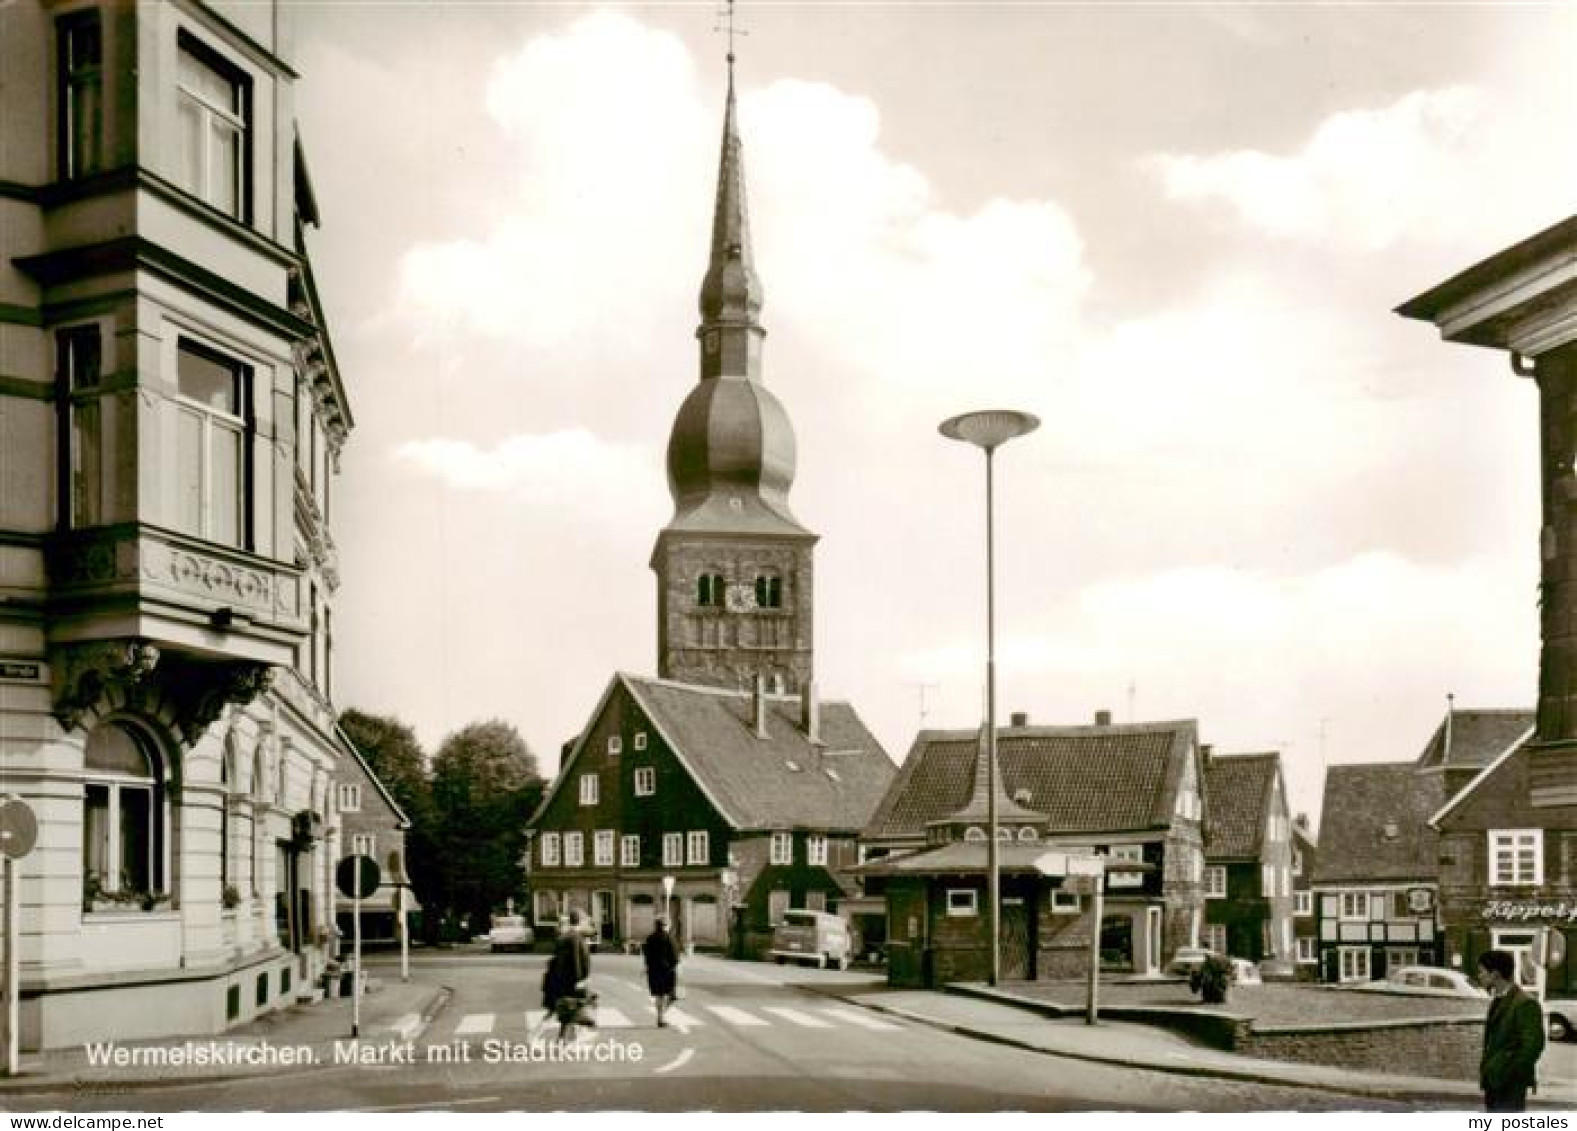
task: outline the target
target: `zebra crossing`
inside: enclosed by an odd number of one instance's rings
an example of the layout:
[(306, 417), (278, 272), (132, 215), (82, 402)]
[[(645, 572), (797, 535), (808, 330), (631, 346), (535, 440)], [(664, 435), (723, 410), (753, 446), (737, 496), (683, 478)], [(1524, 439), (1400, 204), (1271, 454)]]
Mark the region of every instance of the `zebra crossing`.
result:
[[(710, 1025), (752, 1030), (782, 1027), (824, 1031), (842, 1027), (872, 1032), (896, 1032), (904, 1026), (864, 1010), (849, 1006), (797, 1005), (793, 1007), (761, 1004), (751, 1009), (729, 1004), (702, 1003), (687, 1009), (674, 1005), (665, 1012), (669, 1025), (683, 1033)], [(556, 1023), (539, 1008), (520, 1011), (467, 1013), (460, 1016), (452, 1032), (453, 1038), (531, 1037), (556, 1030)], [(597, 1008), (597, 1027), (603, 1031), (653, 1027), (656, 1017), (647, 1009), (637, 1019), (604, 1000)], [(407, 1035), (410, 1019), (403, 1018), (390, 1028), (403, 1037)]]

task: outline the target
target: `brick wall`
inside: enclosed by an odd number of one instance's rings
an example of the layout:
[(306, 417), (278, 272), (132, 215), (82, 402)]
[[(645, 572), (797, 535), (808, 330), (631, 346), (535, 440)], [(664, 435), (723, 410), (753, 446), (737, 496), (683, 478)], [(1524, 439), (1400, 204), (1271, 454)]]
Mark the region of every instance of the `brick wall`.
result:
[(1477, 1017), (1428, 1021), (1386, 1022), (1301, 1027), (1251, 1028), (1237, 1032), (1235, 1051), (1242, 1055), (1292, 1062), (1336, 1066), (1371, 1072), (1476, 1080), (1483, 1037), (1483, 1019)]

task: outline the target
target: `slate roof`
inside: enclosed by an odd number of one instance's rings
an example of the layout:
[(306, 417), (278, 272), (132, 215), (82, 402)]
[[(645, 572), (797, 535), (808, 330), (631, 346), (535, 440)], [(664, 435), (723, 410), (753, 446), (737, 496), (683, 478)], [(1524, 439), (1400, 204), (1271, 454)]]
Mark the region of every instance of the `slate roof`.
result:
[[(1024, 806), (1047, 815), (1043, 830), (1053, 833), (1145, 830), (1169, 825), (1183, 766), (1197, 745), (1197, 723), (1182, 721), (1103, 726), (1002, 728), (998, 737), (999, 778), (1009, 798), (1028, 790)], [(866, 839), (924, 838), (926, 824), (958, 812), (970, 801), (974, 787), (977, 731), (921, 731), (865, 832)]]
[(767, 695), (767, 739), (754, 735), (753, 694), (622, 674), (616, 675), (693, 778), (737, 830), (764, 830), (800, 828), (854, 833), (863, 828), (897, 772), (894, 764), (848, 702), (828, 700), (820, 701), (819, 745), (813, 745), (800, 727), (800, 698)]
[[(1336, 765), (1327, 768), (1320, 825), (1320, 845), (1312, 883), (1320, 884), (1362, 881), (1432, 880), (1438, 876), (1438, 834), (1427, 822), (1446, 800), (1442, 776), (1418, 773), (1413, 762)], [(1387, 835), (1387, 825), (1393, 826), (1394, 835)]]
[(1280, 756), (1276, 753), (1211, 757), (1205, 772), (1206, 818), (1205, 829), (1205, 852), (1209, 859), (1258, 858), (1261, 852), (1264, 831), (1280, 769)]
[(1483, 769), (1534, 726), (1536, 716), (1532, 710), (1514, 709), (1489, 710), (1451, 710), (1440, 723), (1418, 759), (1415, 767), (1421, 770), (1454, 768)]

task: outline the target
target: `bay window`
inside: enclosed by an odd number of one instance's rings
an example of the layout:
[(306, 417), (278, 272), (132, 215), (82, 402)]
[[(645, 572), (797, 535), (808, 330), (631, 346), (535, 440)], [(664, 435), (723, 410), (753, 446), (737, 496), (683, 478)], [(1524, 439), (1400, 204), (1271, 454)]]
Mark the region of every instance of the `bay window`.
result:
[(99, 12), (90, 9), (65, 15), (57, 23), (57, 64), (58, 152), (59, 174), (62, 179), (79, 178), (103, 169), (103, 51), (102, 29)]
[(249, 143), (251, 104), (250, 82), (244, 73), (211, 49), (184, 33), (180, 39), (177, 89), (181, 154), (178, 176), (180, 186), (227, 215), (243, 221), (248, 218)]
[(178, 484), (177, 527), (182, 531), (207, 540), (249, 549), (251, 531), (246, 500), (249, 493), (248, 437), (251, 430), (249, 370), (239, 362), (183, 337), (179, 344), (177, 368), (178, 390), (177, 458), (179, 471)]

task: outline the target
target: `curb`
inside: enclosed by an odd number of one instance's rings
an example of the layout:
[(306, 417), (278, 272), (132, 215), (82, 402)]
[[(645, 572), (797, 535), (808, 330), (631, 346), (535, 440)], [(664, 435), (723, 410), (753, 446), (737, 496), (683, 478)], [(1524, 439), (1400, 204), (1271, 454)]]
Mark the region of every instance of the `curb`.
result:
[[(1165, 1071), (1188, 1075), (1205, 1075), (1347, 1094), (1392, 1098), (1458, 1102), (1467, 1100), (1477, 1107), (1482, 1095), (1467, 1082), (1440, 1081), (1444, 1083), (1460, 1083), (1461, 1092), (1449, 1092), (1402, 1088), (1387, 1091), (1378, 1083), (1359, 1082), (1351, 1086), (1290, 1079), (1248, 1069), (1238, 1069), (1228, 1065), (1175, 1067), (1169, 1062), (1164, 1065), (1151, 1061), (1120, 1061), (1078, 1053), (1063, 1054), (1045, 1050), (1053, 1054)], [(1017, 997), (987, 988), (951, 983), (945, 986), (943, 992), (1023, 1010), (1056, 1019), (1076, 1016), (1083, 1011), (1058, 1004)], [(1559, 1101), (1544, 1100), (1536, 1094), (1528, 1099), (1529, 1110), (1571, 1111), (1572, 1105)], [(1346, 1071), (1339, 1066), (1326, 1066), (1335, 1071)], [(1219, 1055), (1234, 1055), (1217, 1049)]]
[[(79, 1095), (155, 1091), (277, 1077), (302, 1076), (342, 1070), (348, 1066), (334, 1063), (322, 1063), (309, 1066), (290, 1066), (242, 1071), (225, 1070), (209, 1074), (154, 1078), (82, 1077), (73, 1069), (70, 1075), (51, 1076), (25, 1073), (14, 1078), (0, 1077), (0, 1100), (9, 1095), (36, 1095), (69, 1092)], [(422, 1009), (418, 1026), (410, 1040), (418, 1040), (452, 999), (453, 989), (447, 986), (438, 986)], [(170, 1038), (172, 1040), (226, 1040), (227, 1033)], [(310, 1042), (314, 1049), (346, 1037)]]
[[(849, 1004), (923, 1024), (931, 1028), (986, 1042), (1051, 1056), (1117, 1067), (1132, 1068), (1198, 1078), (1216, 1078), (1281, 1087), (1298, 1088), (1341, 1095), (1356, 1095), (1400, 1101), (1423, 1100), (1460, 1105), (1467, 1097), (1461, 1094), (1417, 1092), (1398, 1094), (1363, 1085), (1345, 1086), (1293, 1079), (1222, 1065), (1203, 1065), (1120, 1058), (1073, 1050), (1052, 1048), (964, 1024), (954, 1024), (895, 1007), (829, 994)], [(980, 998), (1002, 1005), (1038, 1012), (1031, 1003), (1024, 1006), (994, 998)]]

